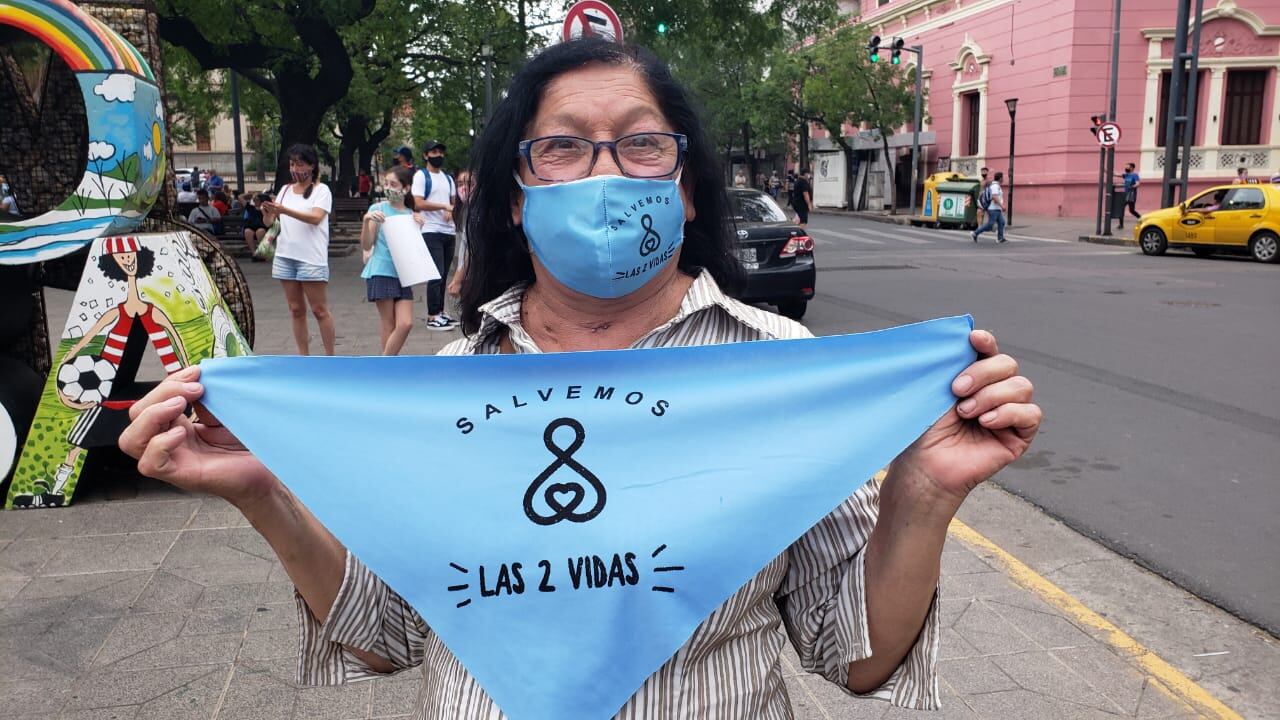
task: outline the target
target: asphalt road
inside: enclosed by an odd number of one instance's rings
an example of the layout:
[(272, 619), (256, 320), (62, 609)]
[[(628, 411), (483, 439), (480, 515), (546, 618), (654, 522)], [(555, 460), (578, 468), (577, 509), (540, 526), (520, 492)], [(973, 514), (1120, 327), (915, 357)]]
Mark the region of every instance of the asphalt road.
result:
[(1028, 455), (996, 477), (997, 482), (1115, 550), (1132, 557), (1190, 591), (1276, 634), (1280, 627), (1280, 267), (1234, 258), (1201, 259), (1179, 252), (1151, 259), (1130, 248), (1016, 238), (999, 246), (991, 233), (975, 246), (965, 233), (902, 227), (842, 217), (814, 215), (810, 224), (819, 269), (817, 294), (804, 321), (818, 335), (862, 331), (946, 315), (972, 313), (979, 327), (994, 330), (1003, 350), (1018, 358), (1026, 375), (1033, 380), (1046, 415), (1042, 433)]

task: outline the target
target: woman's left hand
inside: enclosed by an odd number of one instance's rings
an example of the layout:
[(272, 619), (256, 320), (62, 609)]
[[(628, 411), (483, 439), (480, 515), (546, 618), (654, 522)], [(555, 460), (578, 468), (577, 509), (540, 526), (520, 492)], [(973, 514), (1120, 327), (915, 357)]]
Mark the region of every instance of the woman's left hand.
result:
[(1037, 433), (1042, 419), (1042, 409), (1032, 402), (1033, 384), (1019, 373), (1017, 360), (999, 352), (995, 337), (988, 331), (976, 330), (968, 338), (980, 357), (953, 381), (952, 390), (959, 400), (950, 410), (894, 461), (894, 472), (906, 471), (958, 505), (973, 488), (1022, 456)]

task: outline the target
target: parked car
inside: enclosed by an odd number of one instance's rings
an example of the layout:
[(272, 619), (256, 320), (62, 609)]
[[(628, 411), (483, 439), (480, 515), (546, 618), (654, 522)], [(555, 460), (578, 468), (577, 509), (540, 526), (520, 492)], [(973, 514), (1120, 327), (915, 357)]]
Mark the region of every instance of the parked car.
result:
[(735, 251), (746, 272), (745, 288), (736, 296), (742, 301), (774, 304), (782, 315), (798, 321), (805, 314), (807, 303), (814, 295), (816, 272), (813, 241), (804, 230), (789, 219), (777, 202), (766, 193), (752, 189), (730, 188), (728, 192), (733, 223), (736, 230)]
[(1211, 188), (1176, 206), (1143, 214), (1134, 228), (1134, 236), (1143, 252), (1148, 255), (1162, 255), (1170, 247), (1187, 247), (1198, 256), (1207, 256), (1216, 252), (1231, 253), (1248, 253), (1257, 261), (1274, 263), (1280, 260), (1280, 186), (1272, 184), (1238, 184)]

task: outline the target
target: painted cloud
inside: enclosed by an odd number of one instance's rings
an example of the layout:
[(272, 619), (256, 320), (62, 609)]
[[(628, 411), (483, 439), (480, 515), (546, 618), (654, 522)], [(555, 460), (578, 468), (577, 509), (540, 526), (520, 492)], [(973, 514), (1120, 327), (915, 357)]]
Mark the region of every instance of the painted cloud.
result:
[(147, 141), (147, 143), (143, 145), (142, 154), (145, 159), (149, 161), (154, 159), (154, 154), (151, 143)]
[(93, 89), (94, 93), (102, 97), (108, 102), (134, 102), (136, 87), (136, 77), (123, 73), (111, 74)]
[(91, 141), (89, 145), (89, 160), (91, 161), (108, 159), (115, 154), (116, 148), (109, 142)]
[(164, 120), (163, 105), (161, 100), (157, 100), (155, 107), (155, 112), (157, 120)]

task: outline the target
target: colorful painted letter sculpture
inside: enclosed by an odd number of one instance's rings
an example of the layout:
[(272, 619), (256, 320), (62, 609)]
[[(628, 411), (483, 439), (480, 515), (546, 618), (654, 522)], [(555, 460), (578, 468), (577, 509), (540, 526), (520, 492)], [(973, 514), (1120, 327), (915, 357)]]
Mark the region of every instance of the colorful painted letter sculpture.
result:
[(921, 434), (952, 405), (951, 381), (974, 359), (967, 316), (858, 335), (675, 349), (465, 357), (336, 358), (256, 357), (202, 363), (207, 407), (292, 490), (350, 550), (408, 601), (513, 720), (611, 717), (713, 610)]
[(128, 424), (128, 408), (146, 388), (132, 382), (147, 344), (151, 346), (166, 374), (203, 358), (248, 354), (248, 346), (186, 233), (108, 237), (94, 241), (43, 393), (9, 491), (6, 507), (58, 507), (70, 501), (87, 449), (115, 444), (120, 431)]
[(71, 196), (49, 212), (33, 218), (0, 223), (0, 264), (21, 264), (51, 259), (74, 251), (103, 235), (127, 233), (139, 225), (159, 196), (165, 178), (167, 145), (160, 93), (150, 67), (136, 49), (113, 30), (65, 0), (0, 0), (0, 25), (11, 25), (36, 37), (54, 50), (77, 76), (85, 102), (89, 141), (86, 167), (80, 183)]

